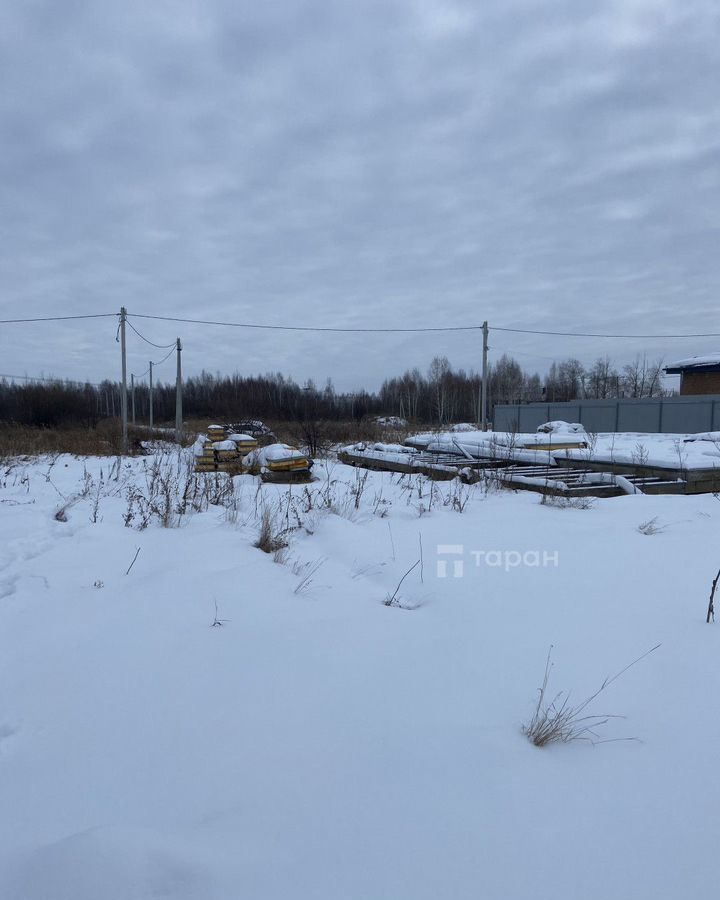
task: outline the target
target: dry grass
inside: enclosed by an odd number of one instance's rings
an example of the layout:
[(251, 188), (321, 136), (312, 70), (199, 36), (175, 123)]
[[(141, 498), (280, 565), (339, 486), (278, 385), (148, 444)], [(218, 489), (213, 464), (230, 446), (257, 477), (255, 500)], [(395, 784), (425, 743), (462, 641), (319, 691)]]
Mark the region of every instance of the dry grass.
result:
[(560, 494), (548, 494), (542, 493), (540, 499), (540, 504), (560, 509), (572, 509), (585, 510), (592, 509), (595, 505), (597, 497), (589, 496), (566, 495)]
[(278, 526), (276, 513), (268, 506), (264, 505), (261, 510), (258, 536), (254, 544), (255, 547), (268, 554), (276, 554), (288, 545), (283, 532)]
[[(552, 645), (548, 653), (543, 679), (534, 713), (529, 723), (523, 725), (522, 731), (535, 746), (542, 747), (552, 743), (567, 743), (583, 740), (593, 743), (606, 742), (600, 740), (598, 732), (610, 719), (623, 717), (609, 714), (593, 714), (588, 712), (588, 708), (597, 697), (633, 666), (659, 648), (658, 644), (626, 666), (612, 677), (606, 678), (598, 689), (583, 701), (577, 704), (570, 703), (570, 693), (560, 692), (548, 701), (547, 693), (552, 664), (551, 659)], [(618, 740), (637, 740), (634, 738), (621, 738)]]
[[(109, 456), (119, 454), (122, 448), (120, 419), (105, 419), (93, 427), (41, 428), (0, 422), (0, 458), (65, 453), (81, 456)], [(313, 444), (313, 455), (325, 456), (336, 446), (362, 441), (402, 442), (412, 429), (392, 429), (379, 426), (373, 418), (358, 421), (319, 420), (308, 422), (266, 420), (265, 424), (271, 429), (272, 435), (259, 438), (260, 446), (275, 440), (303, 447)], [(172, 440), (172, 422), (162, 426), (170, 431), (152, 433), (146, 428), (129, 429), (131, 450), (138, 442), (153, 437)], [(211, 420), (190, 418), (185, 421), (185, 445), (192, 442), (197, 434), (205, 431)]]
[(379, 426), (374, 419), (369, 418), (358, 421), (346, 421), (322, 420), (310, 422), (266, 421), (267, 425), (272, 429), (278, 440), (312, 450), (313, 454), (322, 457), (338, 446), (364, 441), (368, 442), (381, 441), (391, 443), (402, 442), (413, 429), (396, 430)]
[[(98, 424), (96, 428), (60, 428), (56, 429), (32, 427), (6, 423), (0, 424), (0, 459), (15, 457), (34, 457), (45, 454), (58, 454), (65, 453), (77, 456), (114, 456), (122, 453), (122, 434), (119, 420), (106, 420)], [(148, 431), (130, 428), (129, 433), (129, 442), (131, 454), (141, 440), (149, 440), (154, 434)], [(167, 435), (158, 433), (154, 437), (167, 437)]]
[(660, 533), (665, 530), (665, 526), (658, 525), (658, 517), (654, 517), (640, 524), (637, 529), (641, 533), (648, 536)]

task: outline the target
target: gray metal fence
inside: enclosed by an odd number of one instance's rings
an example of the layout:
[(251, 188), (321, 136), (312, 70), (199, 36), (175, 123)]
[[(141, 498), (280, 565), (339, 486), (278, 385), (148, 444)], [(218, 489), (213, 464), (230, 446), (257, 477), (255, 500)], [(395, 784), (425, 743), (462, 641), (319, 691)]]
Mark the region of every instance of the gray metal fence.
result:
[(540, 424), (554, 420), (561, 420), (581, 423), (588, 432), (691, 433), (720, 430), (720, 395), (703, 395), (699, 396), (680, 396), (661, 399), (580, 400), (563, 403), (540, 403), (505, 405), (496, 405), (494, 409), (493, 428), (500, 431), (534, 432)]

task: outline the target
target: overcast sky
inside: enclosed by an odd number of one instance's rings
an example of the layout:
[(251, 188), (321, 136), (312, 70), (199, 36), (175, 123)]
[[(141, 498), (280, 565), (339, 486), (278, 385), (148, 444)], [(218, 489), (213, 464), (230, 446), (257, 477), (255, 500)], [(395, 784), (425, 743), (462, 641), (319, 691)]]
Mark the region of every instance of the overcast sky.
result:
[[(123, 303), (130, 312), (265, 323), (387, 327), (477, 324), (565, 331), (720, 332), (720, 4), (715, 0), (470, 0), (359, 0), (144, 2), (97, 0), (0, 0), (0, 293), (2, 317), (115, 312)], [(322, 382), (329, 374), (340, 388), (376, 387), (385, 376), (447, 354), (454, 366), (480, 367), (480, 335), (476, 332), (435, 335), (319, 335), (234, 330), (135, 320), (134, 325), (159, 344), (183, 337), (186, 371), (277, 371)], [(118, 378), (119, 360), (112, 319), (63, 325), (0, 325), (0, 372)], [(551, 359), (575, 355), (587, 363), (604, 352), (620, 363), (640, 352), (671, 358), (720, 349), (720, 339), (608, 341), (491, 333), (491, 358), (509, 350), (529, 369), (545, 371)], [(130, 334), (130, 368), (138, 373), (163, 355)]]

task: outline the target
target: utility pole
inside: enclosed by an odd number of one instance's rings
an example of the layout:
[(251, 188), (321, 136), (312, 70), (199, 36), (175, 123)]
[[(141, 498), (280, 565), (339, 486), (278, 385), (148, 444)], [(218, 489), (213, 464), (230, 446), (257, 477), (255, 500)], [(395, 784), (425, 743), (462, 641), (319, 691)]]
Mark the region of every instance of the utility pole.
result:
[(177, 356), (176, 393), (176, 408), (175, 437), (177, 442), (181, 444), (182, 438), (183, 427), (182, 416), (182, 378), (181, 357), (182, 347), (180, 338), (177, 338), (176, 348)]
[(153, 363), (151, 360), (149, 363), (149, 426), (151, 430), (154, 425), (153, 395)]
[(122, 447), (123, 453), (128, 453), (128, 421), (127, 398), (127, 369), (126, 346), (126, 322), (127, 312), (125, 307), (122, 307), (120, 313), (120, 334), (122, 369), (122, 388), (121, 399), (122, 439)]
[(482, 371), (481, 406), (481, 410), (482, 432), (488, 431), (488, 412), (487, 408), (488, 392), (488, 330), (488, 322), (484, 321), (482, 326), (483, 336)]
[(131, 373), (131, 422), (134, 427), (136, 424), (136, 418), (135, 395), (135, 377), (133, 373)]

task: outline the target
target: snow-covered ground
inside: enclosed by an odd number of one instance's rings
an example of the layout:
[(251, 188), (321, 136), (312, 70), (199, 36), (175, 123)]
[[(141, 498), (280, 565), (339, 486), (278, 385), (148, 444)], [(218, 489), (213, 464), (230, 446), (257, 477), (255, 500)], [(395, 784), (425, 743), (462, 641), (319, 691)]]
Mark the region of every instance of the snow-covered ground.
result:
[[(168, 453), (164, 461), (48, 459), (2, 467), (0, 484), (0, 896), (5, 900), (129, 900), (164, 897), (198, 900), (437, 900), (443, 898), (594, 900), (716, 897), (720, 788), (714, 757), (720, 738), (715, 689), (720, 666), (720, 625), (705, 625), (708, 592), (719, 564), (720, 502), (706, 496), (630, 496), (596, 502), (589, 510), (542, 505), (534, 493), (497, 492), (318, 463), (316, 483), (289, 489), (238, 476), (232, 497), (209, 476), (210, 493), (186, 495), (184, 516), (164, 499), (187, 470)], [(611, 685), (590, 711), (626, 716), (610, 720), (599, 737), (641, 739), (534, 747), (520, 731), (532, 712), (549, 647), (554, 646), (550, 691), (570, 690), (577, 701), (658, 642), (662, 646)], [(290, 528), (281, 563), (253, 546), (264, 506), (275, 531)]]
[(686, 470), (698, 470), (720, 468), (720, 433), (712, 432), (700, 434), (681, 434), (607, 433), (591, 436), (591, 444), (586, 450), (559, 450), (552, 453), (556, 459), (566, 455), (576, 459), (623, 464), (652, 466)]

